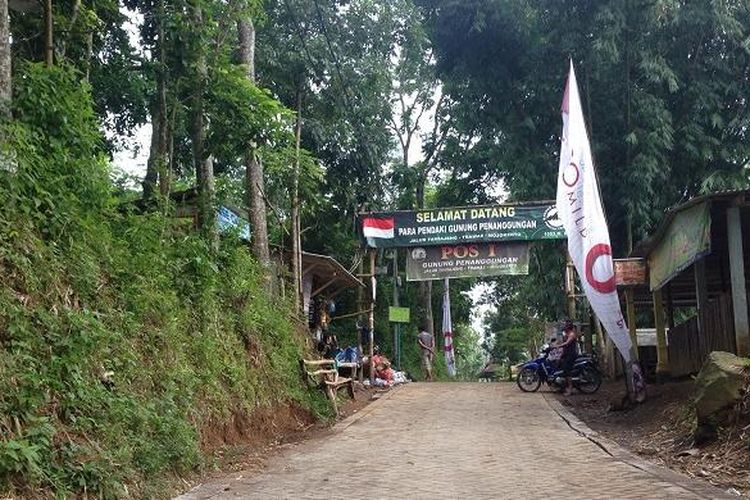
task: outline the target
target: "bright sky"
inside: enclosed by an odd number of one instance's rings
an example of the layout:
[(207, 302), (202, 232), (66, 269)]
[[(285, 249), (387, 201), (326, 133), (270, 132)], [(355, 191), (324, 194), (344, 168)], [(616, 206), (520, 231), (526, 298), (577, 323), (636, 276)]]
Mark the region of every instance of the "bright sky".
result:
[[(146, 164), (149, 154), (149, 146), (151, 135), (151, 125), (148, 123), (137, 128), (134, 132), (132, 139), (120, 138), (126, 141), (128, 147), (114, 154), (113, 163), (116, 170), (121, 170), (130, 175), (141, 178), (145, 176), (146, 170)], [(123, 26), (127, 32), (132, 46), (141, 49), (139, 31), (139, 27), (142, 22), (142, 15), (134, 11), (127, 9), (121, 5), (119, 11), (129, 19)]]

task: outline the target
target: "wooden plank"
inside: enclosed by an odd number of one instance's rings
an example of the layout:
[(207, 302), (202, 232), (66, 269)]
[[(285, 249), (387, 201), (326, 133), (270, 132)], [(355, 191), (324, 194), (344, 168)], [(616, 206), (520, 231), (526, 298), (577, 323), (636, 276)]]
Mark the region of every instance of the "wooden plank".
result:
[(351, 382), (353, 380), (350, 378), (339, 378), (338, 380), (334, 381), (325, 381), (326, 385), (333, 386), (337, 387)]
[(666, 338), (664, 307), (661, 288), (653, 292), (654, 316), (656, 332), (657, 356), (657, 364), (656, 371), (658, 375), (664, 375), (670, 372)]
[(705, 258), (694, 263), (694, 280), (696, 292), (698, 320), (697, 322), (698, 332), (698, 348), (701, 358), (708, 355), (707, 323), (706, 324), (707, 316), (708, 302), (706, 278), (706, 273)]
[(306, 365), (319, 366), (327, 364), (334, 365), (335, 365), (335, 360), (331, 359), (323, 359), (319, 360), (303, 360), (303, 361)]
[(639, 359), (638, 349), (636, 319), (635, 311), (634, 294), (632, 289), (626, 289), (625, 293), (626, 301), (626, 306), (628, 326), (631, 340), (633, 348), (633, 352), (635, 360)]
[(326, 289), (334, 283), (339, 279), (338, 277), (334, 277), (327, 282), (311, 293), (310, 297), (313, 298)]
[(727, 216), (728, 247), (730, 266), (730, 276), (732, 297), (734, 330), (735, 334), (736, 354), (743, 357), (750, 355), (750, 326), (748, 322), (748, 307), (743, 253), (742, 228), (739, 207), (733, 206), (728, 208)]

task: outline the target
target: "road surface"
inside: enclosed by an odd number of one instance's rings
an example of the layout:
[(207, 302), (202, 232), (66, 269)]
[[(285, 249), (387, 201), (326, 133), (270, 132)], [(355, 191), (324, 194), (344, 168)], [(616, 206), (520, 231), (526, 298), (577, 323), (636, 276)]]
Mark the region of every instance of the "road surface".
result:
[(358, 498), (379, 499), (411, 498), (528, 499), (532, 498), (611, 499), (659, 499), (733, 498), (709, 485), (642, 462), (615, 446), (587, 436), (587, 429), (550, 398), (539, 394), (523, 394), (513, 385), (505, 383), (415, 383), (397, 389), (336, 426), (330, 435), (290, 447), (270, 459), (263, 473), (236, 473), (199, 486), (178, 499), (185, 500), (243, 498), (275, 499), (280, 498)]

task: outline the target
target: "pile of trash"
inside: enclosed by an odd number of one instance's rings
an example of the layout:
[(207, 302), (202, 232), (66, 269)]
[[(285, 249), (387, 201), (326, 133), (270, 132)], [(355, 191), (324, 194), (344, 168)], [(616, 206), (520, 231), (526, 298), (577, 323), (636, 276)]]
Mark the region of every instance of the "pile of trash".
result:
[(368, 387), (371, 385), (374, 387), (391, 387), (395, 385), (403, 384), (411, 382), (406, 372), (400, 371), (392, 371), (392, 378), (386, 379), (376, 376), (373, 383), (371, 384), (369, 379), (365, 379), (362, 384)]

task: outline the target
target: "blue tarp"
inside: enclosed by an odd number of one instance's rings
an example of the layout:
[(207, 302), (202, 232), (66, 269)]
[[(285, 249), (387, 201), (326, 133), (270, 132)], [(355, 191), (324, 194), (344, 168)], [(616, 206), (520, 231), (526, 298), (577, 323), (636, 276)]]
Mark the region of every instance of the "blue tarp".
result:
[(240, 238), (244, 239), (249, 241), (251, 237), (250, 226), (247, 221), (225, 206), (220, 206), (217, 215), (217, 219), (219, 230), (223, 232), (237, 231)]

